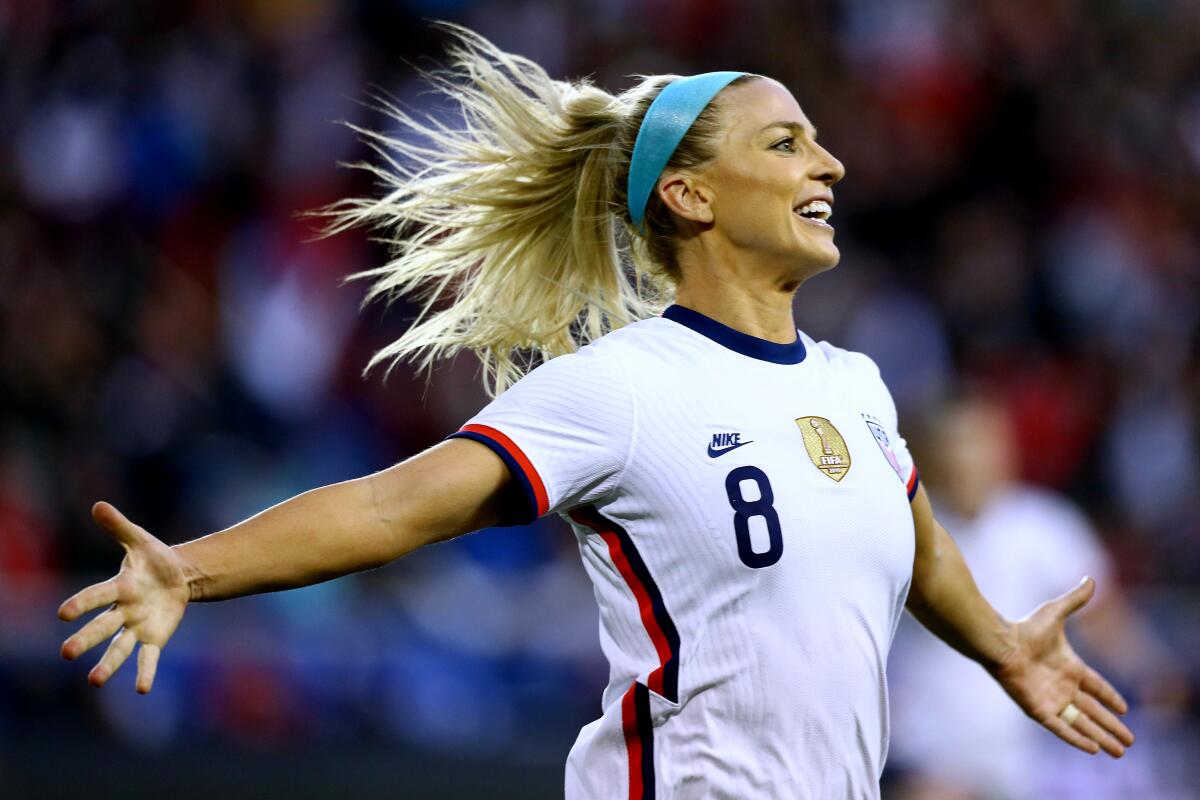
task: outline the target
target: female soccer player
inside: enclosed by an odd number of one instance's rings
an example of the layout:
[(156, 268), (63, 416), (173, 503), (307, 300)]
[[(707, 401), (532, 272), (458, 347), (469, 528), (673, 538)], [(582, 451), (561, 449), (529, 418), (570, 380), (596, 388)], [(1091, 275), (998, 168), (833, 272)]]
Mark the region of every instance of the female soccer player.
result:
[[(218, 533), (170, 548), (102, 502), (92, 515), (127, 551), (118, 575), (73, 595), (59, 610), (64, 621), (109, 606), (62, 645), (69, 659), (113, 636), (89, 681), (102, 686), (140, 642), (136, 690), (150, 692), (159, 655), (190, 603), (301, 586), (385, 564), (421, 546), (499, 523), (528, 521), (553, 511), (570, 520), (600, 605), (601, 645), (612, 666), (601, 718), (583, 729), (567, 760), (566, 795), (579, 798), (875, 798), (888, 744), (885, 656), (904, 605), (948, 644), (983, 665), (1030, 716), (1082, 751), (1120, 756), (1134, 738), (1117, 717), (1127, 705), (1111, 686), (1072, 652), (1062, 625), (1094, 592), (1089, 580), (1016, 623), (1000, 617), (981, 596), (951, 539), (935, 520), (898, 426), (894, 405), (871, 360), (797, 333), (791, 297), (806, 279), (836, 265), (831, 190), (844, 173), (785, 86), (762, 76), (733, 72), (649, 77), (615, 97), (586, 82), (554, 82), (533, 62), (501, 51), (469, 31), (455, 28), (454, 71), (429, 77), (462, 106), (466, 124), (457, 129), (394, 112), (420, 139), (367, 135), (387, 157), (386, 197), (340, 203), (334, 227), (384, 226), (395, 243), (395, 258), (375, 271), (372, 294), (429, 290), (425, 312), (410, 331), (374, 359), (421, 355), (424, 363), (467, 347), (482, 356), (496, 399), (446, 442), (380, 473), (307, 492)], [(547, 360), (522, 378), (517, 358), (532, 352)]]

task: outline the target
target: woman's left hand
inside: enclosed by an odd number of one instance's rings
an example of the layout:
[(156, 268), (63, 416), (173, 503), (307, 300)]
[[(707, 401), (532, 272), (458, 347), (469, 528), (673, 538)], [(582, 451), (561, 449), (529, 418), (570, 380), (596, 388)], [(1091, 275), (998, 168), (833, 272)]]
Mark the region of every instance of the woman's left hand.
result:
[(1066, 618), (1086, 604), (1095, 592), (1095, 582), (1087, 577), (1075, 589), (1042, 605), (1027, 617), (1014, 624), (1015, 649), (992, 674), (1025, 713), (1068, 743), (1090, 754), (1103, 750), (1116, 759), (1134, 742), (1134, 735), (1116, 716), (1127, 712), (1127, 703), (1108, 681), (1081, 660), (1067, 641), (1064, 629)]

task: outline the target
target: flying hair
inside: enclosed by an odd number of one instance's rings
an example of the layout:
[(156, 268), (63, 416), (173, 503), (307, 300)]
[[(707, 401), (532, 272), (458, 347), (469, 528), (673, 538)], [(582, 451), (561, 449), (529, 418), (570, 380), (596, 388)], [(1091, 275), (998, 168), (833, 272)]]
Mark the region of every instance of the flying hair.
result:
[[(436, 24), (450, 35), (448, 68), (420, 72), (431, 87), (453, 101), (459, 112), (454, 123), (414, 115), (391, 102), (380, 102), (381, 109), (403, 132), (391, 135), (351, 125), (381, 160), (350, 165), (371, 172), (382, 186), (382, 197), (344, 199), (317, 213), (328, 218), (327, 234), (365, 226), (390, 247), (390, 261), (348, 277), (372, 281), (364, 302), (415, 295), (421, 302), (415, 321), (403, 335), (373, 355), (365, 370), (411, 358), (422, 370), (467, 349), (482, 360), (487, 391), (498, 395), (538, 361), (568, 353), (614, 329), (660, 312), (671, 299), (679, 272), (675, 254), (675, 220), (655, 193), (646, 207), (644, 235), (632, 227), (626, 202), (629, 161), (640, 123), (655, 96), (677, 76), (639, 76), (633, 88), (614, 96), (585, 79), (556, 81), (531, 59), (502, 51), (474, 31), (449, 23)], [(719, 125), (719, 101), (715, 101), (700, 114), (668, 164), (668, 168), (695, 168), (714, 158)], [(757, 77), (747, 74), (730, 85)]]

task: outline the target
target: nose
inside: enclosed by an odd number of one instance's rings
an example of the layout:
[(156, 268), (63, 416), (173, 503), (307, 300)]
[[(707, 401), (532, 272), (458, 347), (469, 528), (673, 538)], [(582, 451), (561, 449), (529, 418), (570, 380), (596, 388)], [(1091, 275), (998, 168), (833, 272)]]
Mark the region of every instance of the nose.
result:
[(842, 163), (827, 150), (818, 144), (814, 143), (817, 151), (817, 158), (814, 162), (812, 177), (828, 186), (832, 186), (841, 180), (845, 174), (845, 169)]

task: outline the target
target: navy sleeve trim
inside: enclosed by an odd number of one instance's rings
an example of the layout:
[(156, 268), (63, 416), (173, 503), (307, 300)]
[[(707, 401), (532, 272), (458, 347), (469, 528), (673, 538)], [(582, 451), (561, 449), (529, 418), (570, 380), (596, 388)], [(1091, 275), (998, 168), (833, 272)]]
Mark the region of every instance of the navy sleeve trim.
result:
[(524, 454), (506, 437), (497, 431), (493, 432), (484, 426), (472, 425), (450, 435), (446, 439), (461, 438), (475, 441), (486, 446), (499, 456), (508, 468), (519, 491), (512, 492), (503, 504), (501, 521), (497, 524), (503, 526), (525, 525), (533, 522), (548, 510), (544, 485)]
[(912, 474), (907, 487), (908, 498), (910, 502), (914, 499), (920, 484), (919, 472), (914, 465)]

